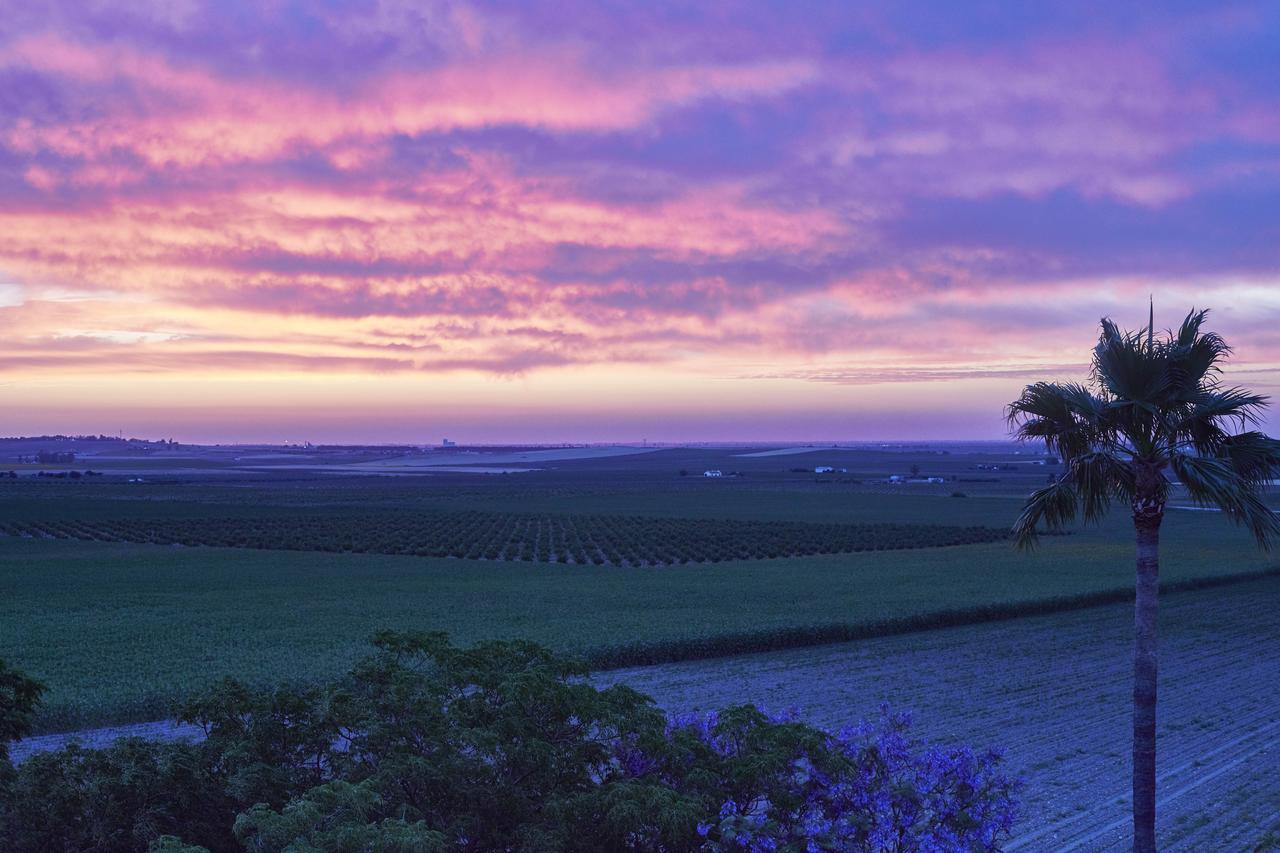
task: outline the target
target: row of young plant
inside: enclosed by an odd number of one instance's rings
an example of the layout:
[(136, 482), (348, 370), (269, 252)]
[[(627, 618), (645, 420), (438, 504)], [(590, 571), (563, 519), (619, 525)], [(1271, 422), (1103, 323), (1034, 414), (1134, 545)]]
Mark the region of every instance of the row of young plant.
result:
[(449, 513), (347, 516), (313, 516), (262, 518), (143, 519), (27, 522), (0, 521), (0, 531), (16, 536), (185, 545), (532, 561), (602, 565), (664, 565), (948, 546), (991, 542), (1006, 538), (1006, 532), (992, 528), (910, 524), (833, 524), (593, 515), (557, 515), (465, 511)]
[(744, 705), (709, 714), (668, 717), (646, 696), (624, 686), (596, 689), (583, 667), (527, 642), (494, 642), (458, 649), (442, 634), (380, 634), (377, 652), (329, 687), (257, 690), (227, 679), (178, 711), (181, 719), (200, 725), (207, 736), (200, 742), (157, 743), (129, 737), (97, 751), (73, 745), (12, 764), (6, 744), (27, 733), (43, 687), (0, 662), (0, 850), (149, 851), (153, 853), (351, 851), (802, 851), (995, 851), (1009, 838), (1017, 815), (1019, 782), (1004, 773), (1000, 753), (961, 746), (932, 747), (911, 736), (909, 716), (884, 712), (880, 721), (832, 733)]

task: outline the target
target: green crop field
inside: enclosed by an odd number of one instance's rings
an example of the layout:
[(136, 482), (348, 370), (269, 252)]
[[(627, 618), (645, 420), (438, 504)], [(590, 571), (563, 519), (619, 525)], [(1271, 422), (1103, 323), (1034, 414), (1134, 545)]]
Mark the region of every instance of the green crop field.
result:
[[(172, 701), (227, 673), (258, 682), (314, 679), (338, 673), (364, 652), (366, 637), (379, 628), (446, 630), (462, 640), (523, 636), (612, 664), (712, 655), (1033, 612), (1055, 602), (1122, 597), (1131, 584), (1131, 549), (1117, 530), (1107, 529), (1048, 539), (1034, 555), (1019, 554), (1006, 542), (945, 548), (639, 568), (170, 546), (0, 537), (1, 650), (9, 662), (44, 679), (51, 689), (40, 723), (45, 731), (165, 716)], [(1173, 582), (1269, 570), (1277, 561), (1254, 551), (1247, 537), (1205, 514), (1188, 513), (1170, 520), (1164, 578)]]
[[(106, 456), (83, 463), (105, 476), (0, 478), (0, 531), (0, 569), (0, 658), (43, 679), (51, 688), (38, 724), (43, 731), (164, 717), (174, 701), (228, 673), (255, 682), (315, 680), (340, 672), (365, 650), (368, 636), (380, 628), (446, 630), (462, 641), (499, 637), (527, 637), (607, 666), (713, 656), (994, 619), (1124, 598), (1132, 583), (1132, 538), (1123, 511), (1102, 526), (1046, 539), (1032, 555), (1016, 553), (1004, 536), (1025, 494), (1052, 474), (1052, 464), (1001, 447), (969, 450), (816, 448), (789, 455), (752, 455), (751, 449), (685, 448), (576, 460), (545, 453), (523, 474), (480, 474), (450, 471), (402, 476), (341, 476), (340, 465), (397, 462), (388, 451), (336, 451), (320, 460), (333, 468), (286, 467), (269, 473), (238, 468), (234, 449), (166, 460)], [(1165, 531), (1165, 581), (1184, 584), (1272, 570), (1278, 564), (1215, 513), (1171, 512)], [(944, 481), (891, 485), (888, 477), (918, 474)], [(465, 463), (493, 469), (485, 452), (458, 454)], [(519, 465), (519, 451), (490, 454)], [(723, 479), (699, 476), (710, 467), (724, 471)]]

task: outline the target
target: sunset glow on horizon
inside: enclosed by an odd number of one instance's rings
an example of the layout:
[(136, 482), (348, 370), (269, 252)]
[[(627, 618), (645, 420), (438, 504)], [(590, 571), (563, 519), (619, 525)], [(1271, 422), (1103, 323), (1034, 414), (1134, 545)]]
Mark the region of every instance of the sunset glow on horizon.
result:
[(1280, 396), (1280, 8), (1253, 3), (1118, 10), (1106, 4), (751, 4), (427, 3), (0, 2), (0, 434), (108, 432), (187, 441), (502, 442), (1000, 439), (1003, 405), (1034, 379), (1082, 379), (1101, 315), (1137, 327), (1154, 297), (1157, 326), (1175, 326), (1192, 306), (1212, 308), (1210, 325), (1236, 348), (1228, 381)]

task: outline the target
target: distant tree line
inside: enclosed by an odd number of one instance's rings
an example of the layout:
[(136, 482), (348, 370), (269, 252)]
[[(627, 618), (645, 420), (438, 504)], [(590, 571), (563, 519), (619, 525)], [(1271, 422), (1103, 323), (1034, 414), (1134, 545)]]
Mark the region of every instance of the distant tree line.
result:
[(133, 443), (169, 445), (178, 444), (174, 439), (161, 439), (157, 440), (133, 438), (125, 438), (120, 436), (96, 435), (73, 435), (56, 434), (52, 435), (26, 436), (10, 436), (0, 437), (0, 441), (19, 442), (35, 442), (39, 441), (56, 442), (67, 442), (71, 441), (84, 443), (97, 442)]

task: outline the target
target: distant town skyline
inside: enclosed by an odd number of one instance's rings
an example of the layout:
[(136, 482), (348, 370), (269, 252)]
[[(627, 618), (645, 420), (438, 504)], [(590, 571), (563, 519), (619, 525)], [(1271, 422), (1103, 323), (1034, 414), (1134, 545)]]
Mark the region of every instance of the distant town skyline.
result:
[(1004, 438), (1003, 407), (1034, 379), (1082, 380), (1101, 315), (1136, 328), (1154, 296), (1157, 326), (1175, 326), (1192, 306), (1213, 309), (1209, 324), (1236, 349), (1226, 381), (1280, 397), (1280, 11), (1260, 2), (1122, 7), (1101, 3), (737, 3), (601, 5), (588, 2), (341, 2), (337, 3), (0, 2), (0, 390), (1, 434), (123, 432), (195, 442), (523, 442), (989, 440)]

